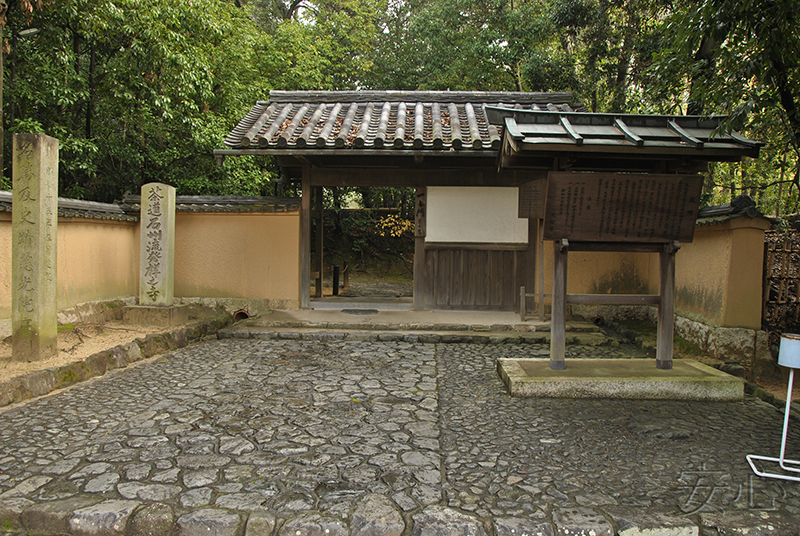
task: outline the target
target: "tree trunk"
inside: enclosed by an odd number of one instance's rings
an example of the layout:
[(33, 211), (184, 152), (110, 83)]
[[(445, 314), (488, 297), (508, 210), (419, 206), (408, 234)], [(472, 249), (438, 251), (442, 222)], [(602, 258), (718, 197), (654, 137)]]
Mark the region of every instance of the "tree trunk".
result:
[(714, 56), (717, 45), (716, 39), (712, 35), (708, 35), (703, 38), (695, 55), (695, 61), (702, 62), (703, 66), (700, 70), (694, 73), (691, 80), (689, 96), (687, 106), (687, 115), (702, 115), (704, 108), (704, 102), (700, 90), (702, 86), (703, 82), (713, 77), (714, 65)]
[(617, 75), (615, 83), (614, 92), (611, 104), (611, 112), (626, 113), (626, 89), (630, 63), (630, 58), (629, 53), (625, 50), (627, 47), (623, 45), (623, 50), (620, 56), (619, 63), (617, 69)]
[(364, 208), (373, 208), (373, 202), (372, 193), (370, 188), (362, 187), (356, 189), (361, 196)]
[(96, 53), (94, 45), (91, 45), (90, 50), (90, 61), (88, 77), (88, 97), (86, 105), (86, 112), (85, 135), (86, 139), (91, 139), (92, 135), (92, 122), (93, 98), (95, 90), (94, 85), (94, 74), (96, 67)]
[(334, 236), (341, 237), (342, 233), (341, 214), (341, 193), (340, 188), (336, 187), (330, 187), (334, 209), (332, 212), (334, 227)]
[(786, 113), (793, 139), (793, 144), (797, 150), (800, 139), (800, 116), (794, 96), (791, 89), (788, 72), (782, 58), (774, 58), (772, 62), (774, 68), (777, 73), (775, 79), (780, 97), (780, 102)]

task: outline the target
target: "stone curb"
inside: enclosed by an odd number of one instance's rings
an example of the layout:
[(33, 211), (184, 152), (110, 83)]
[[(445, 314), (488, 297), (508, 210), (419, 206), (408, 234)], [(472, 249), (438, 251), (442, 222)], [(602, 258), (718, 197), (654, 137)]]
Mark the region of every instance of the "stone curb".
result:
[(7, 536), (102, 535), (197, 536), (213, 534), (219, 536), (400, 536), (404, 534), (442, 536), (516, 536), (520, 534), (543, 536), (565, 535), (630, 536), (649, 534), (663, 536), (697, 536), (701, 534), (768, 534), (772, 536), (796, 536), (799, 520), (787, 514), (765, 511), (751, 511), (681, 516), (671, 512), (621, 507), (607, 509), (583, 507), (563, 509), (553, 506), (549, 515), (538, 518), (500, 517), (486, 518), (445, 506), (432, 505), (403, 517), (402, 510), (386, 496), (368, 493), (355, 507), (350, 516), (335, 517), (320, 511), (294, 512), (289, 516), (277, 516), (265, 511), (243, 511), (207, 507), (184, 513), (174, 511), (172, 506), (161, 502), (148, 503), (132, 500), (74, 498), (35, 505), (25, 499), (11, 499), (0, 503), (0, 527)]
[[(323, 322), (301, 321), (256, 321), (255, 325), (252, 321), (246, 321), (242, 324), (247, 328), (288, 329), (346, 330), (371, 331), (418, 331), (463, 332), (467, 331), (480, 332), (535, 332), (548, 333), (550, 328), (549, 324), (535, 326), (535, 325), (521, 323), (515, 324), (470, 324), (448, 323), (404, 323), (366, 322)], [(573, 331), (598, 331), (594, 326), (581, 326), (580, 328), (576, 327)]]
[[(612, 320), (604, 323), (607, 328), (625, 338), (651, 357), (655, 357), (656, 353), (656, 348), (651, 344), (643, 340), (641, 336), (634, 331), (624, 327)], [(745, 381), (745, 393), (753, 396), (777, 408), (783, 413), (786, 401), (775, 396), (753, 383)], [(732, 363), (706, 363), (710, 366), (733, 376), (745, 378), (747, 369), (741, 365)], [(800, 403), (794, 402), (791, 407), (791, 417), (794, 419), (800, 419)]]
[[(412, 331), (459, 332), (467, 331), (484, 333), (509, 332), (517, 332), (526, 333), (533, 332), (550, 334), (550, 323), (534, 325), (526, 323), (502, 324), (472, 324), (450, 323), (426, 323), (410, 322), (406, 323), (364, 322), (322, 322), (300, 321), (268, 321), (260, 319), (253, 319), (242, 323), (246, 328), (269, 329), (282, 329), (289, 328), (293, 329), (342, 330), (373, 331)], [(596, 333), (602, 330), (591, 322), (567, 322), (567, 332)]]
[(0, 383), (0, 408), (29, 399), (45, 395), (55, 390), (60, 389), (103, 375), (112, 370), (124, 368), (131, 364), (164, 352), (181, 348), (217, 332), (233, 322), (230, 314), (222, 314), (213, 318), (194, 323), (171, 331), (148, 335), (135, 341), (93, 354), (83, 360), (57, 367), (31, 372), (4, 382)]
[[(475, 344), (547, 344), (550, 340), (550, 333), (540, 332), (532, 332), (494, 331), (482, 333), (472, 331), (436, 332), (419, 331), (415, 332), (401, 331), (361, 331), (354, 327), (352, 331), (316, 330), (306, 328), (288, 329), (253, 328), (241, 326), (234, 326), (217, 331), (218, 339), (260, 339), (264, 340), (275, 339), (300, 340), (386, 342)], [(595, 333), (568, 333), (566, 337), (566, 344), (571, 345), (596, 346), (618, 346), (619, 342), (604, 335)]]

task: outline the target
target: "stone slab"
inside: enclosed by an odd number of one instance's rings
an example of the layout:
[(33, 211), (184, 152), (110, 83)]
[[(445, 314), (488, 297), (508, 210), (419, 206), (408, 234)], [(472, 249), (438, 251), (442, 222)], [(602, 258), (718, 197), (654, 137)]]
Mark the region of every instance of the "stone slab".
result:
[(189, 322), (189, 305), (158, 306), (135, 305), (123, 307), (123, 322), (130, 325), (175, 327)]
[(57, 355), (57, 296), (56, 273), (57, 213), (59, 140), (40, 134), (15, 134), (13, 136), (13, 192), (11, 272), (12, 360), (17, 361), (42, 361)]
[(549, 359), (513, 359), (499, 358), (497, 362), (497, 370), (512, 396), (552, 398), (608, 398), (724, 401), (741, 400), (744, 395), (744, 383), (742, 379), (731, 376), (695, 361), (687, 360), (675, 360), (673, 370), (657, 370), (653, 360), (635, 359), (568, 359), (565, 370), (551, 370)]
[(174, 260), (176, 191), (174, 187), (158, 183), (147, 183), (141, 187), (140, 244), (140, 264), (139, 303), (145, 305), (169, 306), (173, 304), (174, 296)]

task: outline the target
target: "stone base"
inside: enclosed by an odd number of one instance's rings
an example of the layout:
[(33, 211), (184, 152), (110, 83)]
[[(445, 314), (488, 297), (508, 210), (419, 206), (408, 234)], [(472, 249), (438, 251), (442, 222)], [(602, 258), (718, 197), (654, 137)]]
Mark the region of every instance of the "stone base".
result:
[(123, 308), (123, 322), (130, 325), (149, 326), (157, 326), (172, 327), (184, 324), (190, 320), (188, 316), (189, 310), (188, 305), (158, 306), (150, 306), (132, 305)]
[(744, 380), (729, 375), (695, 361), (687, 360), (675, 360), (673, 370), (658, 370), (651, 359), (566, 359), (566, 370), (551, 370), (549, 359), (498, 359), (498, 372), (512, 396), (554, 398), (612, 398), (635, 399), (711, 400), (717, 401), (740, 400), (744, 397)]

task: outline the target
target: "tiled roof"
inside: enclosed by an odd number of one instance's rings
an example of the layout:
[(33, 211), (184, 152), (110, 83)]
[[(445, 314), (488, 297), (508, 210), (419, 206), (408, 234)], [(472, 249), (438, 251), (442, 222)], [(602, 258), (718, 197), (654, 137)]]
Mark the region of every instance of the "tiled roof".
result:
[[(257, 196), (176, 196), (176, 211), (191, 212), (283, 212), (299, 210), (300, 198), (261, 197)], [(112, 204), (62, 198), (58, 198), (58, 213), (60, 217), (75, 217), (124, 221), (138, 221), (140, 210), (140, 195), (125, 194), (122, 201)], [(6, 191), (0, 191), (0, 212), (12, 212), (12, 192)]]
[(573, 103), (571, 93), (476, 92), (434, 91), (414, 92), (394, 91), (271, 91), (269, 101), (259, 101), (226, 138), (225, 143), (229, 148), (242, 149), (333, 150), (342, 149), (486, 150), (496, 150), (500, 147), (502, 132), (498, 125), (489, 124), (486, 113), (486, 105), (501, 106), (524, 110), (546, 110), (562, 112), (585, 111), (583, 104)]
[(721, 205), (706, 207), (699, 210), (697, 222), (697, 226), (715, 225), (739, 217), (745, 217), (754, 218), (759, 217), (774, 221), (774, 219), (766, 216), (758, 210), (755, 202), (747, 195), (738, 195), (731, 203)]
[[(178, 195), (176, 199), (176, 211), (187, 212), (283, 212), (299, 210), (300, 204), (300, 198), (261, 197), (257, 196), (186, 196)], [(139, 214), (140, 210), (141, 195), (126, 194), (120, 202), (121, 209), (130, 214)]]
[[(126, 221), (137, 221), (139, 217), (126, 214), (117, 204), (111, 204), (64, 198), (58, 197), (58, 215), (61, 217), (69, 217)], [(0, 211), (12, 212), (12, 192), (8, 191), (0, 191)]]

